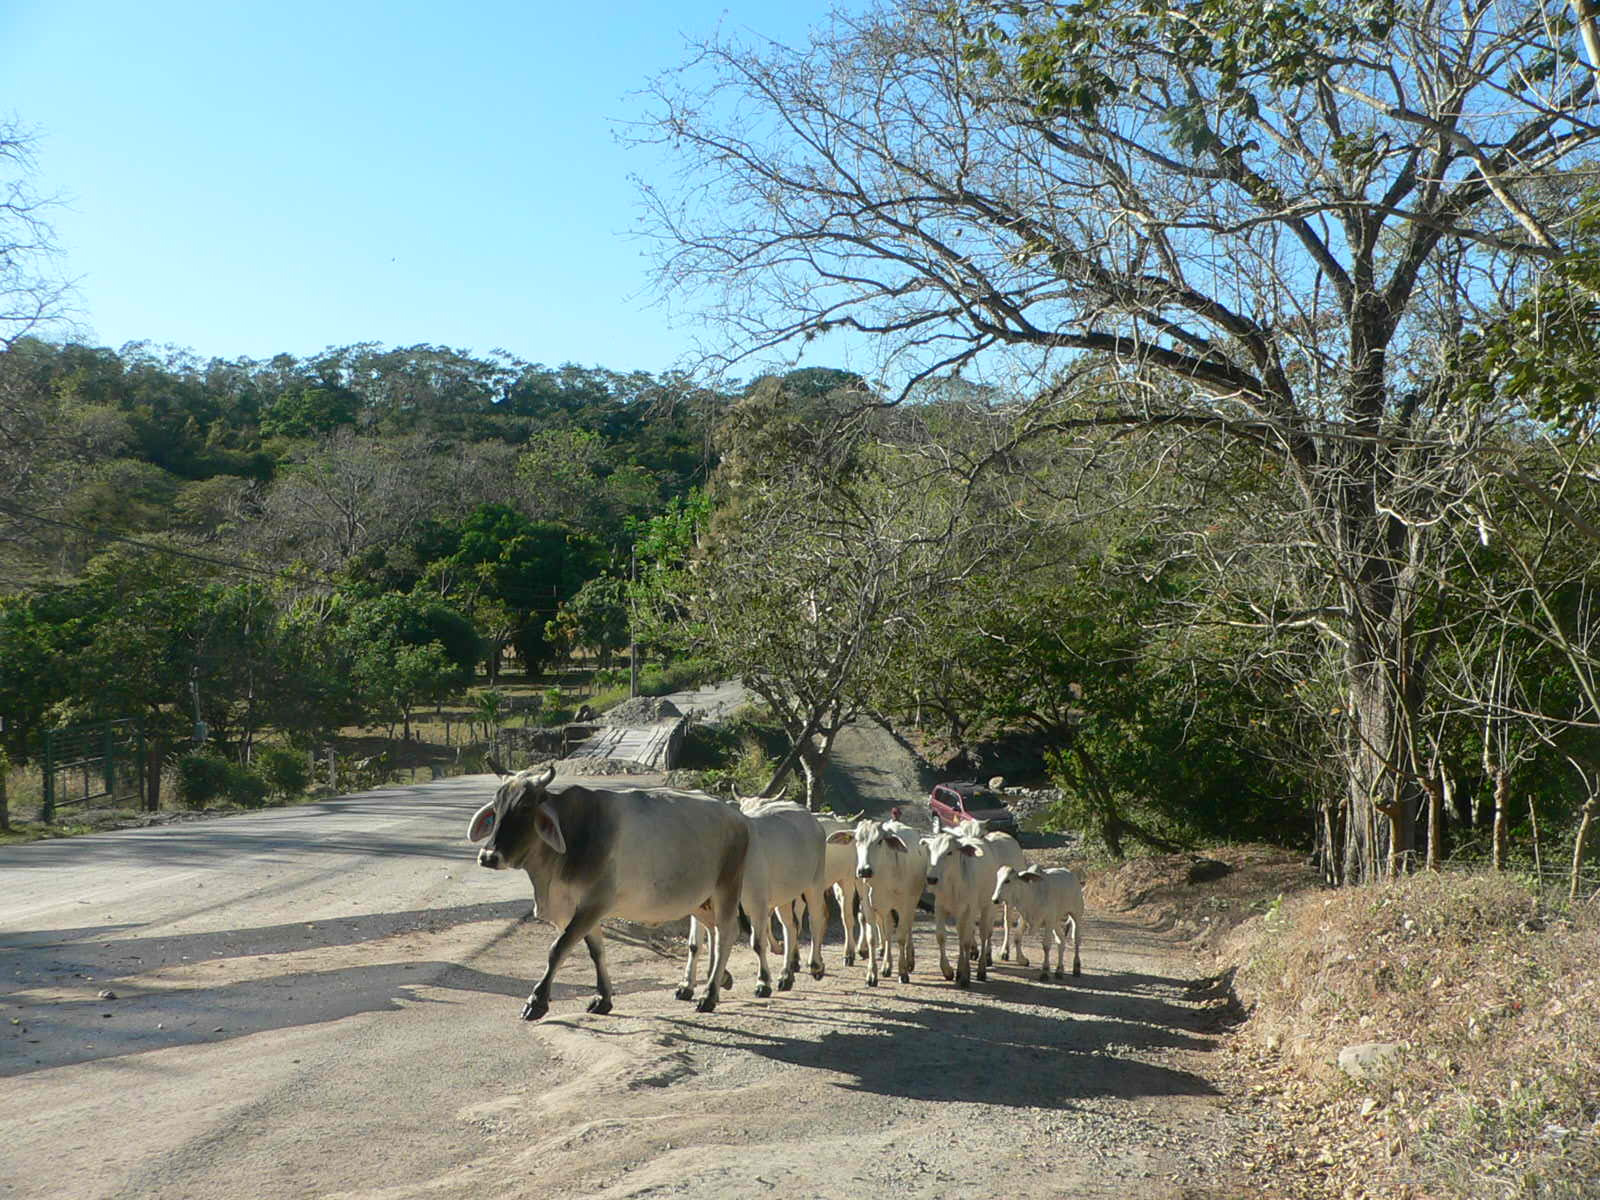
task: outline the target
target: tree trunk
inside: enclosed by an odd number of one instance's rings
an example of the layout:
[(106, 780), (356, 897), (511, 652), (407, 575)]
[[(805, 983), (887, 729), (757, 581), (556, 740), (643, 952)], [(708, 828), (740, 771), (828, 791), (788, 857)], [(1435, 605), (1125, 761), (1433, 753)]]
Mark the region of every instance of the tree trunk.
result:
[(1507, 772), (1498, 766), (1494, 771), (1494, 812), (1492, 832), (1492, 856), (1493, 866), (1496, 871), (1504, 870), (1508, 844), (1507, 815), (1508, 785)]
[(11, 832), (11, 825), (9, 817), (8, 796), (8, 785), (9, 761), (4, 754), (0, 752), (0, 832)]
[(164, 755), (159, 743), (148, 747), (145, 768), (145, 793), (144, 804), (147, 811), (158, 812), (160, 808), (161, 788), (161, 772)]
[(1444, 781), (1439, 775), (1432, 775), (1422, 780), (1427, 798), (1427, 834), (1425, 860), (1425, 868), (1430, 871), (1438, 871), (1441, 854), (1441, 827), (1444, 805), (1443, 801)]
[(1569, 901), (1576, 902), (1579, 893), (1581, 868), (1591, 824), (1600, 803), (1600, 798), (1592, 794), (1582, 808), (1582, 817), (1575, 835), (1569, 890)]

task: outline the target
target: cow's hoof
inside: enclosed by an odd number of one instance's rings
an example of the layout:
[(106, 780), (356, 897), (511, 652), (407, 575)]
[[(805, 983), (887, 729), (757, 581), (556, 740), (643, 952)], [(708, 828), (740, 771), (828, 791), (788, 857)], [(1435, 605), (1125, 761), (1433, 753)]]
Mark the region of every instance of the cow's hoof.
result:
[(945, 979), (948, 981), (954, 980), (956, 977), (955, 973), (950, 967), (942, 967), (942, 973)]
[(613, 1005), (610, 997), (596, 995), (587, 1006), (587, 1012), (602, 1015), (611, 1013)]
[(678, 988), (674, 993), (675, 998), (681, 1001), (690, 1001), (694, 999), (694, 989), (686, 985)]
[(1002, 950), (1000, 957), (1002, 961), (1010, 961), (1011, 955), (1008, 950)]
[(1055, 972), (1055, 979), (1064, 981), (1067, 977), (1067, 974), (1063, 971), (1059, 970)]
[(773, 990), (770, 984), (763, 982), (759, 982), (754, 989), (755, 996), (759, 998), (768, 998), (773, 994)]
[(1039, 975), (1039, 980), (1043, 982), (1048, 982), (1051, 977), (1050, 971), (1048, 970), (1041, 971)]
[(731, 989), (734, 985), (734, 980), (731, 972), (725, 971), (722, 978), (721, 987)]
[(970, 960), (975, 961), (978, 959), (978, 951), (975, 949), (969, 952), (968, 956)]
[(791, 975), (784, 975), (779, 978), (777, 985), (777, 990), (782, 991), (787, 991), (792, 990), (794, 983), (794, 977)]
[(844, 962), (846, 966), (854, 966), (856, 956), (852, 953), (847, 953), (844, 958)]
[(1026, 968), (1030, 965), (1029, 961), (1019, 955), (1015, 961), (1017, 966)]
[(877, 987), (879, 982), (878, 977), (876, 976), (868, 976), (866, 980), (867, 986), (872, 987)]
[(969, 978), (957, 978), (955, 982), (958, 987), (964, 989), (970, 988), (971, 982)]
[(825, 976), (825, 970), (823, 966), (819, 965), (812, 968), (810, 972), (814, 980), (822, 980)]
[(903, 971), (899, 975), (899, 979), (901, 983), (906, 984), (910, 983), (910, 977), (909, 972)]
[(521, 1019), (528, 1021), (537, 1021), (547, 1014), (549, 1007), (548, 1002), (531, 996), (526, 1003), (521, 1013)]
[(714, 1011), (717, 1005), (717, 1001), (714, 997), (707, 995), (697, 1004), (697, 1011), (701, 1013), (710, 1013)]
[(1073, 977), (1081, 977), (1081, 970), (1079, 966), (1075, 964), (1072, 973)]
[(976, 979), (981, 982), (987, 981), (987, 970), (980, 966), (976, 973)]

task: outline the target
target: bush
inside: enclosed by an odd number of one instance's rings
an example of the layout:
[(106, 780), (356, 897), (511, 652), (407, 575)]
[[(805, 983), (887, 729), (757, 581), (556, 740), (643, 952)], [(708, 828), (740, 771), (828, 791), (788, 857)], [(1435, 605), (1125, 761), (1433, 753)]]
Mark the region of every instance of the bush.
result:
[(192, 753), (181, 756), (177, 762), (178, 774), (178, 797), (185, 807), (192, 809), (203, 808), (226, 792), (230, 765), (221, 758), (206, 753)]
[(190, 753), (178, 759), (178, 792), (180, 800), (188, 809), (199, 809), (220, 798), (244, 807), (260, 807), (268, 795), (268, 782), (246, 768), (231, 763), (217, 755), (204, 753)]
[(289, 749), (271, 747), (256, 751), (252, 765), (255, 772), (265, 783), (271, 795), (283, 798), (297, 796), (305, 792), (311, 781), (311, 774), (306, 755)]
[(252, 808), (264, 806), (269, 790), (267, 781), (246, 768), (230, 765), (227, 792), (229, 801), (243, 807)]

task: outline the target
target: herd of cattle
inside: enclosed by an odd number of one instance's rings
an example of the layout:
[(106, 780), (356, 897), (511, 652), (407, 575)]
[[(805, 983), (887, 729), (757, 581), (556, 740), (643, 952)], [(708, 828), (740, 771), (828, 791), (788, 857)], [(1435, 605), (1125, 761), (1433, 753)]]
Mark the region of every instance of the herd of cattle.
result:
[[(848, 822), (815, 814), (792, 802), (755, 799), (733, 805), (704, 794), (666, 789), (600, 789), (574, 784), (553, 791), (554, 766), (541, 773), (526, 770), (507, 779), (470, 821), (469, 840), (483, 843), (477, 861), (486, 868), (526, 870), (534, 886), (536, 915), (561, 931), (549, 949), (546, 968), (521, 1013), (529, 1021), (545, 1016), (555, 973), (580, 938), (588, 947), (595, 967), (597, 992), (587, 1011), (609, 1013), (613, 998), (600, 922), (610, 916), (654, 925), (691, 916), (688, 961), (678, 999), (693, 1000), (704, 943), (711, 953), (700, 1012), (711, 1012), (731, 980), (726, 964), (745, 912), (760, 967), (756, 995), (770, 996), (774, 987), (768, 960), (773, 915), (783, 930), (783, 966), (775, 986), (790, 989), (799, 969), (798, 916), (802, 903), (810, 917), (809, 971), (822, 979), (821, 945), (827, 935), (827, 893), (832, 890), (844, 919), (845, 963), (865, 958), (868, 985), (877, 986), (881, 971), (907, 983), (916, 964), (911, 929), (925, 890), (932, 893), (934, 926), (942, 974), (962, 987), (986, 978), (996, 918), (1002, 929), (1001, 957), (1028, 966), (1019, 935), (1026, 928), (1041, 937), (1045, 980), (1054, 939), (1057, 979), (1063, 979), (1067, 926), (1071, 927), (1074, 975), (1078, 975), (1083, 903), (1081, 887), (1070, 869), (1029, 866), (1014, 838), (967, 825), (925, 836), (897, 820)], [(957, 947), (953, 965), (945, 947), (949, 923), (955, 927)]]

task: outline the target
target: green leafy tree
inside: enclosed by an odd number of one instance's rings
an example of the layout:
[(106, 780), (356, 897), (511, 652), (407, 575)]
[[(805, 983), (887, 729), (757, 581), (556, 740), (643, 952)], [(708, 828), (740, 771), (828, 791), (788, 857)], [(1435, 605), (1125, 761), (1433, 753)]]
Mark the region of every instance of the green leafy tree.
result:
[[(461, 522), (453, 551), (428, 565), (427, 586), (461, 605), (466, 611), (487, 613), (487, 628), (502, 630), (527, 669), (535, 670), (549, 659), (550, 648), (545, 631), (546, 624), (555, 618), (562, 602), (573, 595), (594, 572), (596, 552), (593, 542), (562, 524), (532, 521), (506, 504), (481, 505)], [(492, 654), (498, 658), (498, 644)]]
[(600, 668), (609, 668), (614, 653), (627, 647), (630, 633), (630, 613), (627, 581), (614, 576), (602, 575), (586, 581), (573, 597), (564, 603), (553, 622), (560, 638), (570, 644), (588, 648), (598, 657)]

